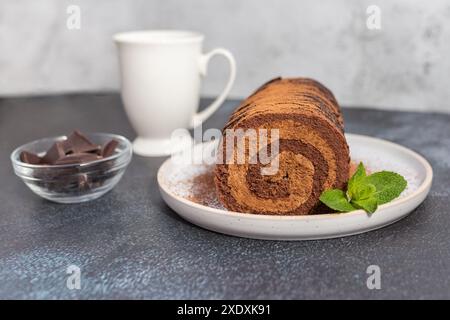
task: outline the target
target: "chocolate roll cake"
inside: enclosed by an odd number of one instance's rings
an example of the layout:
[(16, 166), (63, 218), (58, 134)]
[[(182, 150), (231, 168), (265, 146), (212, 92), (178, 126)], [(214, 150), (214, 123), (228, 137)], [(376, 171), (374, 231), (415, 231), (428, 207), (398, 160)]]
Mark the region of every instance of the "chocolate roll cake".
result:
[[(312, 214), (319, 203), (319, 198), (324, 189), (344, 187), (349, 177), (349, 150), (344, 134), (343, 118), (338, 104), (332, 93), (317, 81), (304, 78), (285, 79), (277, 78), (265, 84), (241, 103), (231, 116), (222, 133), (222, 137), (218, 152), (218, 159), (215, 170), (215, 181), (218, 197), (225, 207), (232, 211), (260, 214), (287, 215), (301, 215)], [(256, 137), (256, 144), (250, 140)]]

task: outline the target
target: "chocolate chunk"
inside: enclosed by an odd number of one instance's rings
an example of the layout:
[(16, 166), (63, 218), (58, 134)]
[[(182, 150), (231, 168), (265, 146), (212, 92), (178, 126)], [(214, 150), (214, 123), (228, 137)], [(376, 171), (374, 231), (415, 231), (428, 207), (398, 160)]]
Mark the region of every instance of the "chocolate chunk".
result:
[(58, 160), (64, 157), (65, 155), (63, 141), (59, 141), (55, 143), (52, 146), (46, 153), (42, 159), (41, 163), (46, 164), (53, 164)]
[(61, 158), (54, 162), (55, 165), (70, 164), (85, 163), (101, 159), (101, 157), (94, 153), (78, 153), (74, 154), (69, 154)]
[(102, 147), (101, 154), (104, 158), (108, 157), (114, 154), (115, 150), (118, 145), (119, 144), (117, 140), (111, 140)]
[(85, 136), (80, 132), (80, 131), (76, 130), (72, 132), (72, 134), (68, 136), (67, 140), (64, 141), (64, 150), (66, 154), (79, 153), (91, 152), (95, 152), (101, 148), (99, 145), (94, 144)]
[[(64, 140), (54, 143), (42, 157), (37, 154), (26, 151), (21, 152), (20, 156), (20, 160), (26, 163), (43, 165), (39, 170), (33, 170), (32, 175), (35, 180), (35, 185), (52, 192), (65, 194), (69, 196), (81, 195), (90, 190), (94, 190), (105, 185), (118, 173), (114, 167), (115, 163), (115, 159), (107, 159), (103, 161), (96, 162), (94, 166), (89, 165), (85, 166), (83, 164), (89, 163), (109, 157), (116, 152), (119, 142), (115, 140), (107, 141), (103, 146), (95, 144), (79, 131), (76, 130)], [(58, 165), (67, 165), (65, 166), (56, 166)], [(41, 152), (46, 150), (38, 150)]]
[(42, 160), (39, 156), (33, 153), (25, 151), (22, 151), (20, 155), (20, 160), (25, 163), (32, 164), (40, 164)]

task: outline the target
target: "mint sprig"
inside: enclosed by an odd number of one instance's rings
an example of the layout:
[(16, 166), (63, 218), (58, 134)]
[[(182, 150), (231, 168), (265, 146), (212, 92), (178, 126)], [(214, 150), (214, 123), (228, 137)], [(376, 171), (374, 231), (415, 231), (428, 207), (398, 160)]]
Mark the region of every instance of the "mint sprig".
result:
[(344, 191), (337, 189), (331, 189), (323, 192), (321, 196), (320, 195), (320, 200), (332, 209), (342, 212), (347, 212), (355, 210), (355, 208), (347, 199), (345, 195)]
[(341, 212), (348, 212), (359, 209), (363, 209), (368, 213), (374, 213), (377, 209), (379, 205), (389, 202), (398, 197), (407, 185), (406, 180), (400, 175), (396, 173), (388, 171), (377, 172), (367, 176), (364, 165), (361, 162), (353, 175), (349, 180), (347, 184), (347, 190), (333, 189), (325, 190), (320, 197), (320, 201), (332, 209)]

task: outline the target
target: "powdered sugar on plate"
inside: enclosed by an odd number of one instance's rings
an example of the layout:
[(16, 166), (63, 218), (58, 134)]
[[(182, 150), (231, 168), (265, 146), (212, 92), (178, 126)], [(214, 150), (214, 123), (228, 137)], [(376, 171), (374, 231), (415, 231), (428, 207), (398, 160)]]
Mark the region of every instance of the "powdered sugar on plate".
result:
[(171, 172), (166, 182), (172, 192), (176, 195), (199, 204), (214, 208), (226, 210), (218, 200), (215, 189), (214, 176), (214, 165), (199, 164), (195, 165), (178, 167), (179, 169)]

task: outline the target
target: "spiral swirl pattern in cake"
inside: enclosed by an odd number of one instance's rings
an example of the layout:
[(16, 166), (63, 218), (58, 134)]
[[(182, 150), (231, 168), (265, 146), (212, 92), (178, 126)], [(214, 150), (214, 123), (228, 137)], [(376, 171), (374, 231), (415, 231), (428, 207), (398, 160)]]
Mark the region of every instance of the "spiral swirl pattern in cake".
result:
[[(312, 79), (300, 78), (285, 79), (277, 78), (265, 84), (241, 103), (233, 113), (224, 128), (219, 153), (224, 158), (215, 167), (215, 180), (218, 197), (225, 207), (232, 211), (262, 214), (287, 215), (303, 215), (313, 213), (319, 202), (319, 197), (326, 188), (343, 188), (349, 176), (349, 150), (344, 134), (343, 118), (338, 104), (332, 93), (320, 83)], [(258, 160), (262, 148), (270, 149), (271, 139), (259, 140), (256, 146), (257, 161), (251, 161), (251, 143), (244, 144), (246, 157), (244, 163), (237, 161), (226, 161), (226, 150), (232, 150), (231, 159), (236, 160), (238, 156), (237, 144), (227, 148), (225, 132), (251, 129), (269, 132), (274, 129), (278, 129), (278, 168), (275, 174), (265, 175), (260, 172), (269, 165)], [(238, 136), (234, 141), (247, 138)]]

